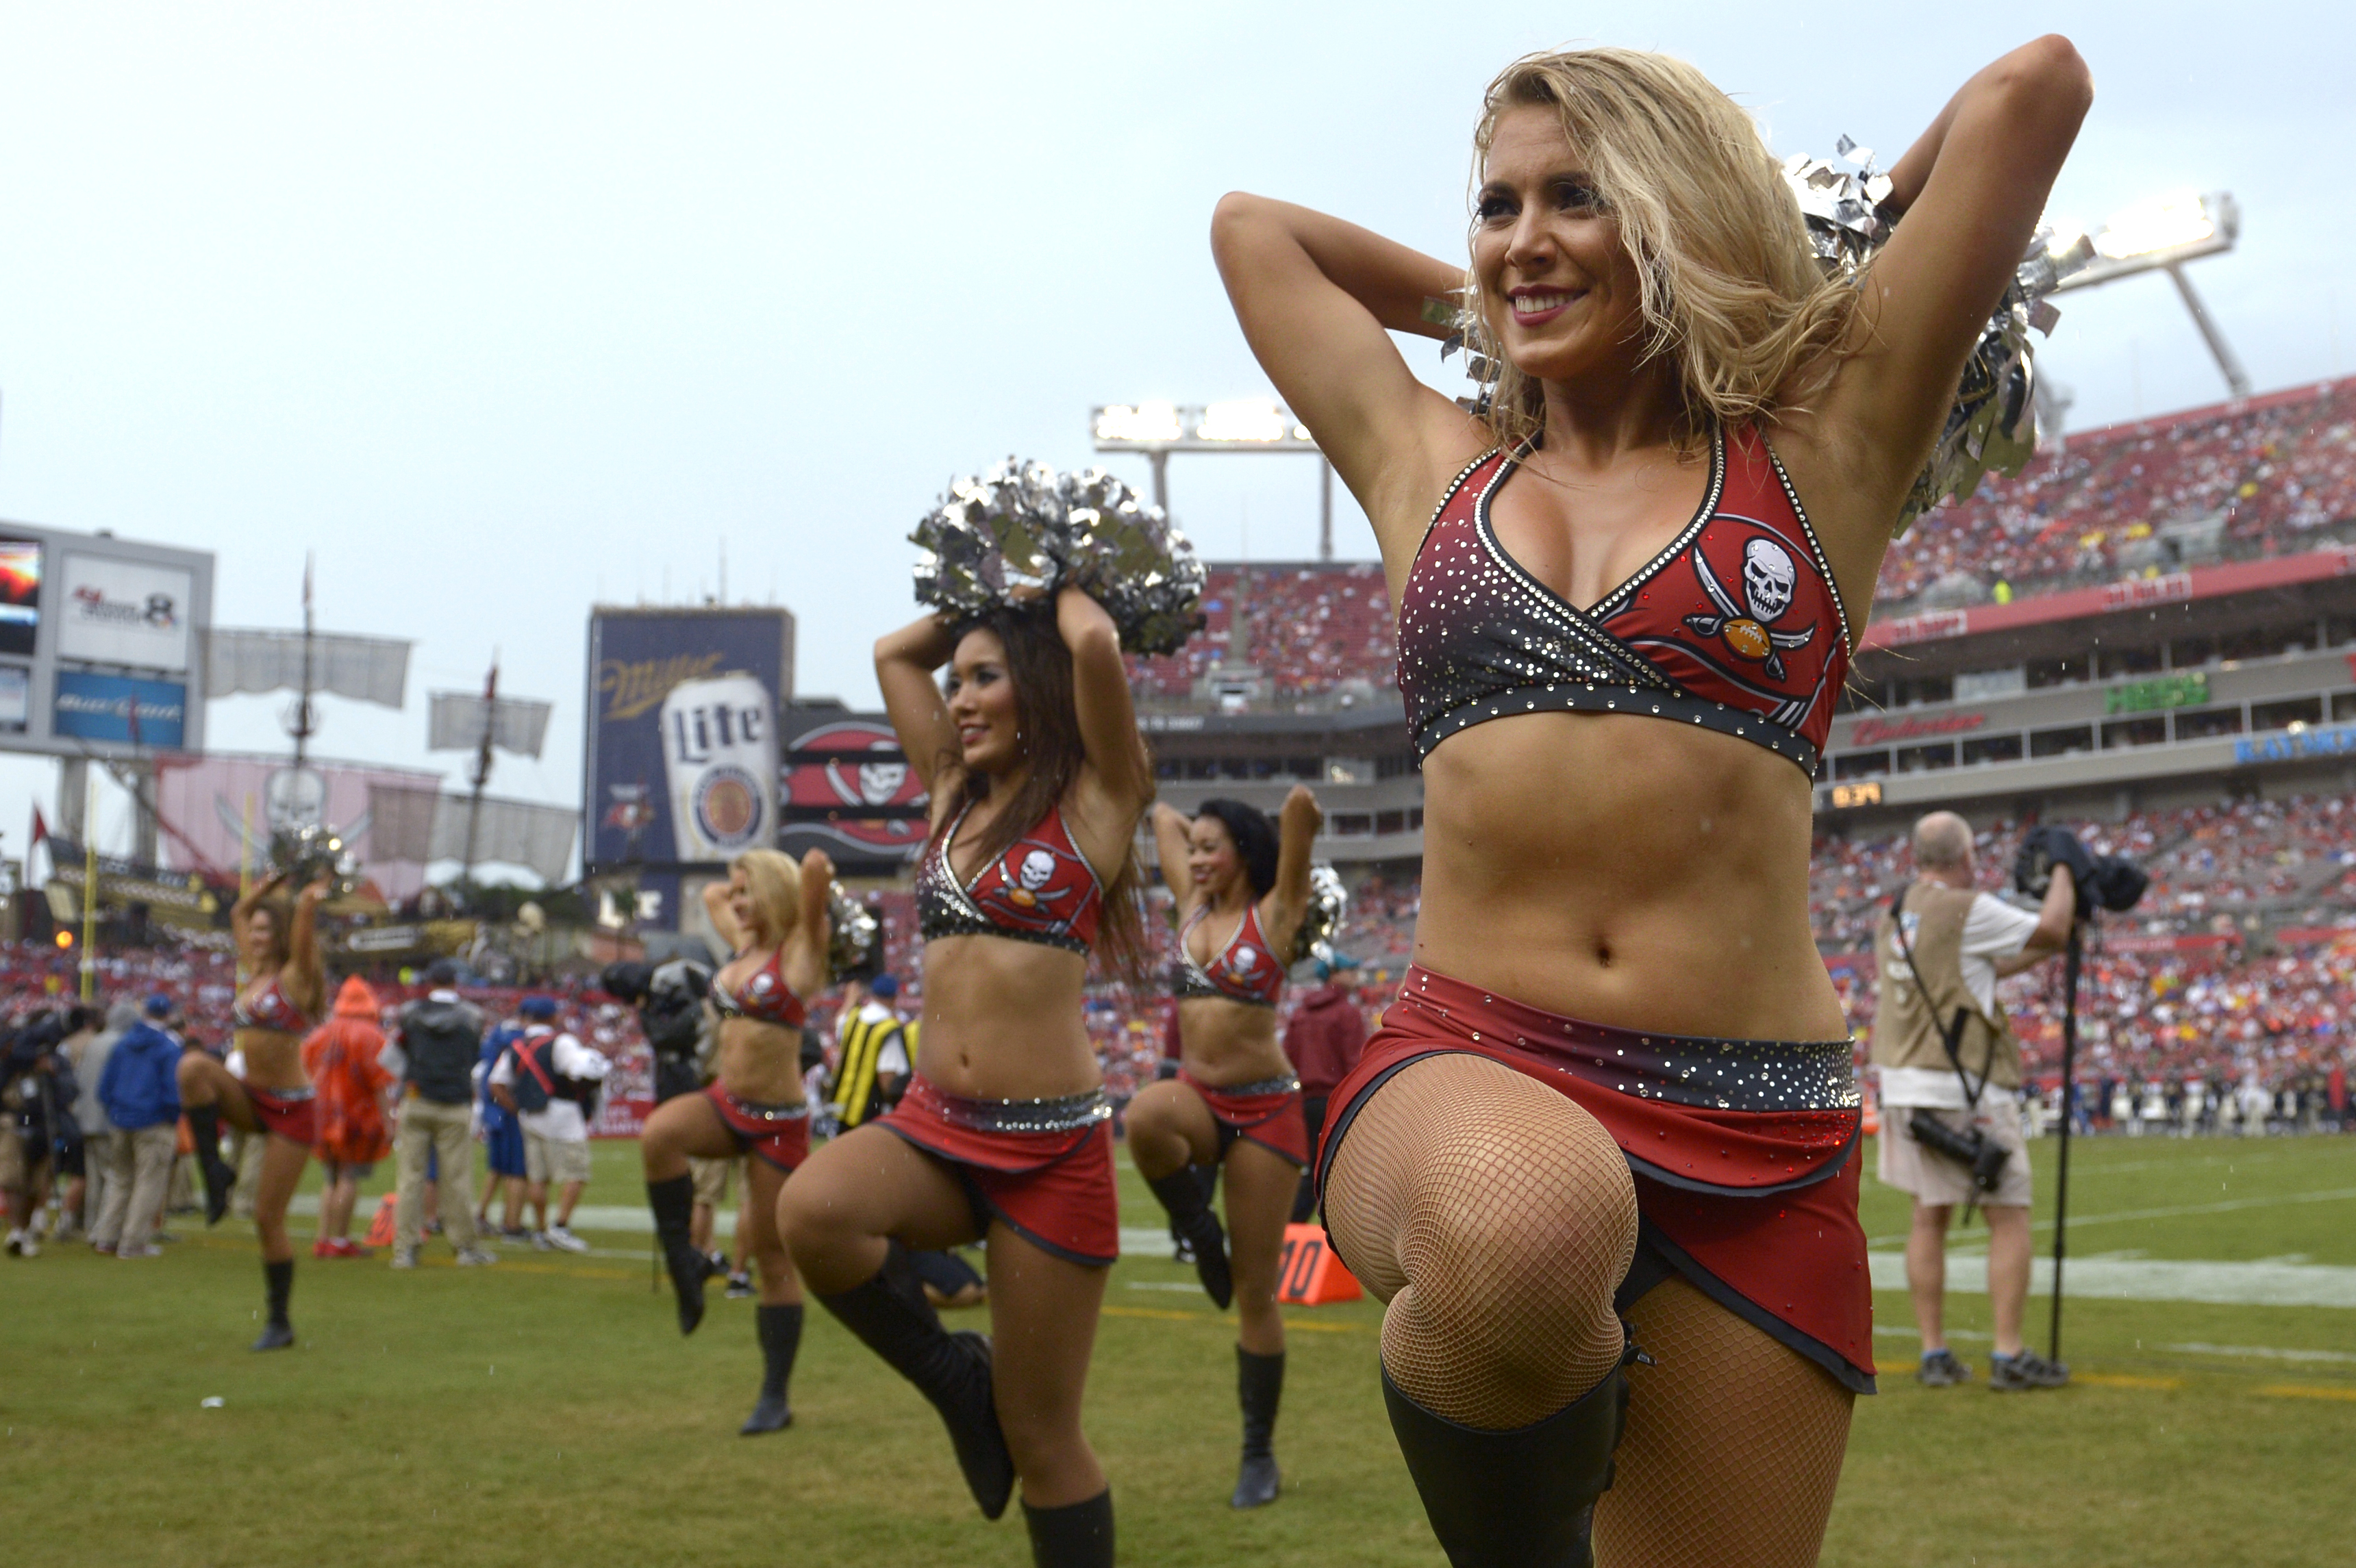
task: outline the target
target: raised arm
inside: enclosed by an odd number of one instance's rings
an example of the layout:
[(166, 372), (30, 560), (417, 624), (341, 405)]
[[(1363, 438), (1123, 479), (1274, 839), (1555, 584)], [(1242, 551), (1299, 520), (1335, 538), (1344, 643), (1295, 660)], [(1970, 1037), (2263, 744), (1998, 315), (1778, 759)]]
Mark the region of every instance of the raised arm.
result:
[(1323, 815), (1311, 789), (1297, 784), (1289, 793), (1279, 816), (1279, 854), (1275, 883), (1262, 902), (1262, 932), (1281, 953), (1290, 950), (1309, 902), (1313, 840), (1323, 825)]
[(1867, 602), (1892, 523), (1954, 400), (1964, 363), (2017, 269), (2092, 100), (2092, 80), (2084, 62), (2066, 38), (2049, 35), (2013, 51), (1972, 77), (1890, 172), (1894, 188), (1889, 205), (1905, 215), (1867, 272), (1838, 369), (1810, 413), (1793, 421), (1813, 450), (1803, 462), (1823, 473), (1810, 498), (1826, 547), (1853, 607)]
[(1149, 815), (1163, 881), (1171, 890), (1182, 912), (1193, 899), (1194, 887), (1189, 861), (1191, 824), (1188, 816), (1165, 802), (1157, 802)]
[(1388, 334), (1394, 331), (1443, 338), (1448, 328), (1427, 318), (1424, 304), (1462, 286), (1464, 270), (1307, 208), (1243, 193), (1229, 193), (1215, 208), (1212, 229), (1213, 252), (1247, 340), (1290, 409), (1307, 427), (1372, 520), (1387, 559), (1410, 557), (1423, 519), (1448, 478), (1484, 444), (1472, 421), (1451, 400), (1415, 379)]
[[(289, 933), (287, 970), (292, 972), (293, 982), (288, 987), (295, 1001), (307, 1012), (317, 1013), (327, 1001), (326, 976), (316, 933), (317, 907), (328, 892), (329, 883), (324, 876), (302, 889), (295, 898)], [(307, 997), (294, 993), (307, 991)]]
[(887, 711), (909, 763), (924, 781), (937, 814), (951, 793), (948, 776), (961, 767), (957, 734), (934, 673), (954, 654), (948, 624), (940, 615), (930, 613), (878, 640), (874, 648), (875, 668)]
[(798, 995), (810, 996), (824, 988), (830, 977), (828, 961), (831, 938), (830, 895), (836, 871), (832, 862), (823, 851), (814, 848), (806, 853), (799, 865), (799, 903), (796, 931), (798, 950), (789, 965), (788, 981)]
[(254, 912), (274, 892), (287, 882), (289, 873), (282, 870), (252, 887), (241, 896), (232, 906), (231, 922), (233, 932), (241, 939), (247, 923)]
[(725, 880), (712, 880), (705, 883), (701, 891), (701, 896), (714, 931), (728, 946), (732, 955), (744, 950), (746, 935), (736, 920), (729, 901), (729, 883)]
[(1156, 793), (1149, 754), (1139, 731), (1116, 626), (1103, 608), (1082, 590), (1066, 586), (1057, 592), (1055, 607), (1058, 632), (1072, 656), (1075, 708), (1088, 768), (1111, 802), (1124, 812), (1123, 837), (1132, 829), (1137, 814)]

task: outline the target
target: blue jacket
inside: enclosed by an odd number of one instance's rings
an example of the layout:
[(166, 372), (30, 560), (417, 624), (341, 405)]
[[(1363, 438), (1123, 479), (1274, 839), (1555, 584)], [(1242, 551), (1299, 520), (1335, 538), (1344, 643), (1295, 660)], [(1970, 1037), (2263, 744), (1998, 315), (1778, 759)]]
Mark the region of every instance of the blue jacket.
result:
[(133, 1131), (177, 1121), (182, 1110), (177, 1083), (177, 1066), (183, 1051), (179, 1040), (144, 1019), (124, 1032), (108, 1055), (98, 1094), (111, 1122), (119, 1130)]

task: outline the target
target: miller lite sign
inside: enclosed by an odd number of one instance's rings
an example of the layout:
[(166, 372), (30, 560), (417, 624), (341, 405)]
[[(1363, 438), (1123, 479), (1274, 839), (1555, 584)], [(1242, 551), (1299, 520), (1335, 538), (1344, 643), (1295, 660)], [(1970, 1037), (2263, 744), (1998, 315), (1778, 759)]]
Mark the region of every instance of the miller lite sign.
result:
[(779, 757), (774, 709), (767, 688), (750, 673), (732, 672), (713, 678), (681, 681), (666, 695), (660, 709), (660, 731), (678, 858), (684, 860), (719, 860), (773, 841), (776, 830)]

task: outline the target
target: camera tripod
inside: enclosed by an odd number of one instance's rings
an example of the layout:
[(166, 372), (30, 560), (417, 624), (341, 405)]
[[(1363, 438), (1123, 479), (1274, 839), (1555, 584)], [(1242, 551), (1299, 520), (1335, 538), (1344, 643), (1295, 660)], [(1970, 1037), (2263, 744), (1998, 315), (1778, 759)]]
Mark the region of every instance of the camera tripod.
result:
[(2057, 1177), (2051, 1316), (2048, 1359), (2058, 1365), (2063, 1290), (2070, 1145), (2077, 1097), (2074, 1078), (2074, 1061), (2077, 1035), (2077, 998), (2082, 966), (2083, 922), (2072, 921), (2065, 950), (2062, 1038), (2061, 1139)]

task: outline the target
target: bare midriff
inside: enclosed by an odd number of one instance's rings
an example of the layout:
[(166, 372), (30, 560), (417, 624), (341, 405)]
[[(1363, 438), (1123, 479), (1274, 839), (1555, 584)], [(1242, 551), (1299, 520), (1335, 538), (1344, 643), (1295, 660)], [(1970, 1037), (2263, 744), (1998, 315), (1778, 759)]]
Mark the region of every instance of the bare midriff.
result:
[(800, 1031), (747, 1018), (726, 1018), (721, 1023), (717, 1058), (719, 1081), (724, 1091), (741, 1100), (759, 1104), (787, 1105), (803, 1104), (806, 1096), (800, 1068)]
[(1207, 1087), (1219, 1088), (1262, 1082), (1289, 1075), (1292, 1070), (1278, 1041), (1275, 1009), (1220, 997), (1189, 997), (1179, 1002), (1182, 1061), (1187, 1075)]
[(1807, 903), (1812, 798), (1808, 779), (1790, 762), (1742, 739), (1647, 717), (1539, 712), (1486, 721), (1446, 738), (1425, 761), (1425, 860), (1414, 956), (1420, 965), (1536, 1008), (1599, 1024), (1692, 1036), (1807, 1041), (1845, 1039), (1847, 1026), (1810, 930)]
[(250, 1087), (266, 1092), (299, 1091), (309, 1085), (301, 1063), (300, 1035), (277, 1030), (250, 1028), (235, 1030), (232, 1041), (242, 1058), (243, 1072), (241, 1081)]
[(1055, 1098), (1088, 1092), (1101, 1083), (1097, 1057), (1083, 1023), (1082, 993), (1088, 967), (1087, 957), (1074, 952), (1008, 938), (974, 934), (934, 938), (924, 948), (924, 1003), (916, 1071), (941, 1091), (959, 1097), (991, 1099)]

